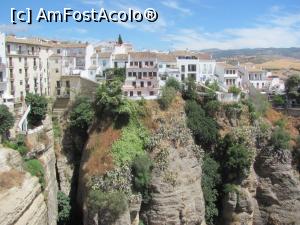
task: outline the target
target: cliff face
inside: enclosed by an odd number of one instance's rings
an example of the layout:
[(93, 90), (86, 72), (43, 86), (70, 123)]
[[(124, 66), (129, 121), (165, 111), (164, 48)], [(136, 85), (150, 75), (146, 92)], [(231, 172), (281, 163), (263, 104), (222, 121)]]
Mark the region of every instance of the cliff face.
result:
[[(141, 218), (145, 224), (153, 225), (172, 224), (205, 224), (204, 214), (205, 212), (203, 195), (201, 185), (201, 165), (202, 151), (194, 143), (191, 132), (186, 126), (186, 119), (184, 109), (184, 102), (180, 97), (176, 97), (170, 108), (163, 112), (156, 101), (150, 101), (146, 103), (146, 107), (147, 115), (143, 122), (146, 127), (151, 131), (149, 149), (148, 149), (153, 165), (149, 190), (152, 199), (147, 204), (142, 203), (141, 194), (137, 194), (131, 187), (134, 178), (131, 170), (129, 167), (129, 173), (120, 171), (111, 166), (111, 159), (109, 156), (110, 145), (120, 138), (120, 132), (106, 127), (101, 131), (91, 133), (82, 157), (78, 195), (79, 203), (82, 205), (84, 224), (102, 224), (100, 217), (106, 217), (102, 214), (93, 212), (95, 210), (87, 206), (87, 194), (89, 190), (103, 188), (105, 178), (111, 177), (106, 173), (110, 170), (113, 175), (113, 181), (108, 191), (106, 186), (105, 190), (109, 192), (120, 188), (131, 193), (127, 201), (127, 206), (125, 212), (114, 222), (104, 224), (125, 225), (138, 225)], [(90, 145), (95, 146), (91, 152)], [(95, 185), (89, 186), (92, 182)]]
[(300, 186), (299, 173), (292, 168), (292, 156), (290, 150), (279, 150), (275, 151), (274, 149), (267, 148), (258, 153), (255, 164), (255, 170), (258, 176), (258, 181), (256, 194), (260, 215), (254, 215), (254, 224), (286, 225), (293, 224), (300, 224), (300, 197)]
[(41, 225), (45, 224), (49, 225), (53, 225), (57, 224), (57, 191), (58, 191), (55, 166), (56, 162), (53, 145), (53, 133), (51, 123), (51, 121), (47, 118), (44, 122), (43, 128), (27, 136), (28, 143), (31, 147), (29, 152), (26, 157), (29, 159), (38, 159), (41, 163), (44, 169), (44, 177), (45, 183), (44, 190), (42, 190), (38, 178), (32, 176), (23, 169), (23, 160), (17, 151), (5, 148), (1, 148), (0, 153), (0, 183), (1, 181), (0, 190), (0, 224), (24, 224)]
[(154, 161), (154, 167), (152, 171), (151, 188), (151, 200), (149, 204), (149, 208), (146, 212), (147, 223), (152, 225), (169, 224), (205, 224), (204, 215), (205, 211), (203, 195), (201, 185), (201, 158), (200, 154), (197, 159), (195, 152), (201, 152), (195, 144), (190, 131), (186, 126), (185, 114), (182, 100), (177, 99), (175, 103), (173, 103), (177, 106), (162, 115), (159, 111), (153, 111), (152, 119), (158, 124), (158, 128), (152, 137), (152, 142), (156, 143), (152, 150), (151, 155)]
[(48, 223), (47, 206), (37, 177), (33, 177), (28, 173), (24, 172), (22, 168), (22, 160), (20, 155), (15, 151), (10, 149), (2, 148), (0, 150), (1, 165), (0, 169), (1, 177), (0, 206), (0, 224), (7, 225), (14, 225), (16, 224), (21, 225), (25, 224), (36, 225), (47, 225)]

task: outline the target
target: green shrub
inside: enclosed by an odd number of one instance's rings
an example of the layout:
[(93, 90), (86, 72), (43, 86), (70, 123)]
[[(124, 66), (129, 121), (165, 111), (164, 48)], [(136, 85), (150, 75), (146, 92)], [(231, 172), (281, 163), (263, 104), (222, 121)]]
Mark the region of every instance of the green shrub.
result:
[(249, 96), (249, 101), (253, 106), (258, 117), (261, 116), (265, 115), (265, 114), (267, 110), (270, 106), (267, 96), (262, 94), (257, 90), (253, 87), (250, 87)]
[(53, 133), (55, 138), (60, 138), (62, 134), (61, 128), (59, 123), (57, 119), (53, 119), (53, 124), (52, 122), (53, 126)]
[(210, 115), (211, 116), (215, 116), (215, 114), (219, 111), (221, 107), (221, 103), (217, 100), (211, 100), (213, 101), (208, 101), (205, 105), (204, 110), (205, 108), (206, 113)]
[(167, 87), (171, 87), (175, 89), (176, 91), (180, 91), (181, 89), (181, 84), (175, 79), (177, 78), (171, 77), (167, 79), (165, 86)]
[(273, 146), (275, 150), (285, 149), (289, 149), (290, 146), (289, 143), (291, 139), (290, 135), (283, 129), (285, 128), (280, 127), (276, 127), (272, 133), (270, 141), (270, 145), (272, 145)]
[(289, 99), (295, 99), (299, 104), (300, 100), (299, 87), (300, 83), (300, 76), (298, 75), (292, 75), (286, 80), (285, 85), (287, 95)]
[(14, 123), (14, 118), (12, 114), (9, 110), (7, 106), (3, 105), (0, 105), (0, 134), (1, 136), (5, 134), (9, 131), (9, 129), (13, 127)]
[(221, 178), (218, 169), (219, 171), (219, 164), (212, 158), (208, 155), (206, 154), (203, 159), (202, 170), (202, 188), (205, 201), (205, 217), (207, 224), (211, 225), (215, 224), (215, 220), (218, 215), (218, 209), (216, 204), (218, 199), (218, 192), (217, 187), (220, 183), (221, 182)]
[(25, 144), (25, 136), (21, 134), (17, 135), (17, 136), (15, 140), (7, 141), (9, 140), (4, 141), (4, 146), (8, 147), (9, 148), (13, 149), (17, 151), (23, 156), (25, 156), (29, 150), (27, 146)]
[(94, 217), (93, 213), (94, 214), (98, 214), (98, 224), (111, 224), (117, 220), (124, 212), (127, 208), (128, 206), (126, 197), (124, 193), (117, 191), (108, 192), (104, 192), (100, 190), (91, 190), (88, 195), (88, 207), (89, 211), (92, 215)]
[(217, 143), (218, 137), (218, 126), (216, 122), (212, 117), (206, 116), (204, 110), (194, 101), (188, 101), (185, 108), (187, 116), (187, 126), (190, 128), (193, 133), (195, 137), (196, 142), (204, 148), (209, 149), (213, 144)]
[(75, 129), (83, 131), (86, 131), (91, 124), (94, 117), (94, 112), (91, 103), (88, 98), (82, 98), (84, 97), (80, 98), (77, 98), (75, 102), (72, 110), (70, 113), (70, 126)]
[(32, 160), (25, 161), (25, 167), (26, 171), (27, 171), (33, 176), (37, 176), (41, 185), (42, 189), (44, 189), (45, 185), (44, 173), (44, 169), (40, 161), (36, 159), (32, 159)]
[(273, 98), (273, 104), (276, 106), (283, 106), (285, 104), (285, 100), (283, 96), (281, 95), (275, 95)]
[(70, 199), (66, 194), (61, 191), (58, 191), (57, 199), (58, 201), (58, 223), (59, 225), (63, 225), (68, 224), (68, 223), (70, 219), (71, 210)]
[(171, 104), (173, 100), (176, 95), (176, 90), (172, 87), (168, 87), (166, 86), (162, 88), (161, 97), (160, 95), (159, 101), (160, 107), (164, 110), (166, 110)]
[(228, 118), (240, 118), (240, 116), (242, 112), (242, 105), (238, 103), (233, 103), (229, 104), (225, 104), (224, 107), (225, 112)]
[(133, 162), (132, 169), (133, 167), (134, 182), (134, 186), (136, 190), (142, 193), (144, 202), (149, 202), (149, 198), (150, 198), (148, 190), (151, 177), (151, 172), (152, 162), (150, 158), (147, 154), (143, 154), (136, 157)]
[(251, 164), (251, 153), (244, 145), (240, 144), (234, 144), (227, 149), (226, 153), (226, 157), (224, 160), (226, 169), (227, 169), (230, 180), (240, 179), (245, 177), (249, 172)]
[(237, 194), (238, 190), (238, 186), (234, 184), (226, 184), (225, 183), (224, 188), (223, 190), (225, 194), (236, 192)]
[(28, 121), (31, 126), (37, 126), (41, 124), (42, 120), (44, 120), (46, 116), (47, 110), (47, 99), (43, 96), (39, 96), (38, 94), (34, 94), (28, 93), (25, 98), (27, 105), (30, 105), (31, 107), (30, 113), (28, 115)]
[(190, 78), (185, 82), (185, 88), (183, 92), (183, 95), (184, 99), (191, 100), (195, 100), (197, 99), (197, 95), (196, 86), (194, 79)]
[(95, 106), (95, 111), (97, 112), (97, 116), (99, 117), (107, 115), (114, 116), (115, 113), (118, 108), (122, 103), (122, 82), (118, 80), (114, 80), (114, 81), (104, 83), (99, 86), (96, 93)]
[(240, 88), (239, 88), (235, 86), (231, 86), (228, 90), (229, 93), (234, 93), (232, 94), (237, 95), (241, 93), (241, 92)]
[(144, 151), (146, 144), (148, 140), (148, 133), (145, 128), (141, 126), (142, 125), (137, 122), (139, 121), (131, 121), (128, 125), (122, 129), (122, 135), (120, 139), (115, 142), (112, 146), (112, 151), (114, 159), (118, 165), (129, 164), (131, 164), (136, 156), (138, 156), (144, 153)]

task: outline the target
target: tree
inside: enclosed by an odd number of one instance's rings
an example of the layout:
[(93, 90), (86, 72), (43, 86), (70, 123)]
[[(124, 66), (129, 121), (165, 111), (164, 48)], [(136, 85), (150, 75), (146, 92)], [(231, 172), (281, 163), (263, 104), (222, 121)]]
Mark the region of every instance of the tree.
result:
[(128, 207), (127, 202), (127, 200), (125, 194), (119, 191), (104, 192), (100, 190), (93, 190), (89, 192), (88, 199), (88, 208), (91, 215), (94, 219), (94, 215), (99, 214), (97, 224), (111, 224), (117, 220), (122, 214), (126, 209)]
[(118, 80), (122, 82), (123, 84), (126, 78), (126, 75), (125, 68), (112, 68), (110, 69), (106, 69), (104, 72), (105, 75), (107, 80)]
[(86, 131), (91, 124), (94, 116), (94, 112), (91, 103), (88, 98), (82, 98), (84, 97), (80, 98), (79, 98), (75, 101), (74, 106), (70, 114), (70, 123), (71, 127), (77, 129)]
[(149, 194), (148, 190), (151, 177), (151, 172), (152, 162), (149, 156), (145, 154), (136, 157), (133, 162), (132, 169), (133, 167), (134, 181), (134, 186), (136, 190), (142, 193), (144, 202), (148, 202), (150, 197), (149, 198)]
[(300, 76), (298, 75), (292, 75), (286, 80), (285, 85), (287, 95), (289, 99), (295, 99), (297, 102), (298, 104), (300, 101), (300, 96), (299, 92), (300, 84)]
[(122, 82), (118, 80), (114, 80), (114, 81), (101, 84), (98, 88), (96, 93), (95, 106), (95, 112), (96, 110), (98, 116), (100, 116), (104, 113), (105, 114), (110, 114), (114, 115), (116, 112), (118, 108), (122, 103), (122, 91), (121, 86), (122, 88)]
[(284, 105), (285, 101), (283, 96), (279, 95), (275, 95), (273, 98), (273, 104), (276, 106), (280, 106)]
[(123, 44), (123, 41), (121, 35), (119, 33), (118, 40), (118, 44), (121, 45)]
[(231, 86), (228, 90), (229, 93), (234, 93), (232, 94), (236, 95), (240, 94), (241, 91), (240, 88), (239, 88), (235, 86)]
[(197, 98), (196, 85), (194, 79), (190, 78), (186, 81), (185, 86), (185, 90), (183, 92), (183, 97), (186, 99), (192, 100), (196, 100)]
[(210, 148), (213, 144), (217, 143), (218, 137), (218, 127), (216, 121), (212, 118), (206, 115), (204, 111), (200, 105), (195, 101), (187, 101), (185, 109), (186, 110), (187, 118), (187, 125), (191, 130), (192, 131), (195, 138), (196, 142), (204, 148), (206, 149), (210, 149)]
[(168, 78), (165, 85), (168, 87), (173, 87), (176, 91), (180, 91), (181, 89), (181, 84), (173, 77), (169, 77), (171, 78)]
[(32, 107), (28, 116), (29, 124), (33, 126), (37, 126), (41, 124), (42, 120), (44, 120), (46, 116), (47, 110), (47, 100), (44, 96), (40, 96), (36, 94), (28, 93), (25, 99), (26, 103)]
[(58, 201), (58, 224), (60, 225), (64, 225), (68, 223), (70, 218), (71, 209), (70, 202), (70, 198), (64, 193), (60, 191), (58, 191), (57, 199)]
[(218, 209), (216, 205), (216, 204), (218, 197), (218, 192), (217, 187), (220, 183), (221, 181), (221, 177), (218, 170), (219, 170), (219, 163), (212, 158), (207, 154), (206, 154), (203, 159), (202, 170), (202, 188), (205, 201), (205, 217), (207, 224), (211, 225), (215, 224), (214, 221), (215, 219), (218, 215)]
[(166, 110), (171, 104), (173, 100), (176, 95), (176, 90), (172, 87), (168, 87), (166, 86), (162, 88), (161, 97), (160, 95), (159, 101), (160, 107), (164, 110)]
[(0, 136), (5, 135), (14, 124), (14, 118), (12, 114), (9, 110), (7, 106), (3, 105), (0, 105)]

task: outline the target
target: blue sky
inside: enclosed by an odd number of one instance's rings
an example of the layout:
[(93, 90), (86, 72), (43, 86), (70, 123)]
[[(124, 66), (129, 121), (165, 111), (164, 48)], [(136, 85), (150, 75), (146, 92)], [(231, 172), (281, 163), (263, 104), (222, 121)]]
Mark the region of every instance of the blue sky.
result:
[[(31, 0), (23, 1), (14, 0), (6, 1), (1, 1), (0, 26), (0, 32), (13, 33), (19, 36), (39, 36), (49, 38), (67, 40), (78, 40), (91, 42), (116, 39), (119, 33), (123, 39), (134, 44), (137, 49), (155, 49), (160, 50), (183, 49), (204, 49), (211, 48), (230, 49), (264, 47), (300, 47), (300, 0), (253, 0), (249, 1), (233, 0), (146, 0), (64, 0), (59, 1), (53, 0), (35, 1)], [(123, 24), (105, 23), (39, 23), (35, 22), (31, 25), (20, 24), (16, 25), (10, 24), (10, 11), (11, 7), (21, 10), (30, 7), (36, 14), (41, 6), (47, 10), (61, 10), (65, 7), (70, 7), (75, 10), (85, 11), (93, 8), (98, 9), (102, 7), (108, 10), (125, 10), (130, 8), (143, 10), (150, 7), (156, 9), (159, 15), (158, 21), (154, 23), (129, 23)]]

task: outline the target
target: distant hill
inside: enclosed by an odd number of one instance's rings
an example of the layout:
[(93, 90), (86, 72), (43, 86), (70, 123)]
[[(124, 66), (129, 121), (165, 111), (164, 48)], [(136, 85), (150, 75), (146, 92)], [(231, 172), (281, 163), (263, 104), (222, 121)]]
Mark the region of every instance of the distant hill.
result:
[(276, 58), (289, 57), (293, 58), (300, 59), (300, 48), (292, 47), (294, 48), (266, 48), (246, 49), (227, 50), (213, 49), (207, 49), (202, 51), (213, 55), (214, 58), (219, 59), (225, 58), (244, 57), (251, 57), (266, 58), (270, 59), (271, 58)]

